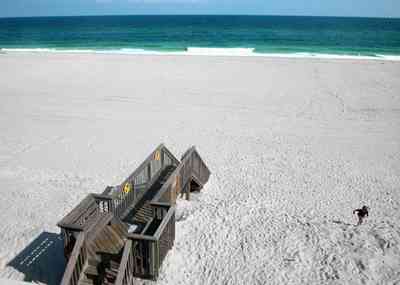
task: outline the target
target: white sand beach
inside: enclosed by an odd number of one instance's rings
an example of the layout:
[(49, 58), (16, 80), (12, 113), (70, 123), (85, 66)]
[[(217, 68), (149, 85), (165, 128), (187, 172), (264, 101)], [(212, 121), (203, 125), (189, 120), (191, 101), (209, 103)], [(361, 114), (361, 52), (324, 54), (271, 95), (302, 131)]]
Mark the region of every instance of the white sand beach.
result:
[[(102, 192), (107, 185), (118, 184), (134, 170), (161, 141), (179, 157), (190, 145), (195, 145), (212, 172), (209, 182), (201, 193), (192, 195), (192, 201), (179, 200), (177, 207), (176, 241), (164, 262), (158, 284), (394, 284), (400, 280), (400, 62), (388, 61), (250, 57), (23, 53), (0, 53), (0, 278), (32, 281), (45, 284), (58, 284), (65, 266), (57, 222), (89, 192)], [(364, 205), (370, 206), (370, 215), (363, 225), (355, 228), (356, 218), (351, 211)]]

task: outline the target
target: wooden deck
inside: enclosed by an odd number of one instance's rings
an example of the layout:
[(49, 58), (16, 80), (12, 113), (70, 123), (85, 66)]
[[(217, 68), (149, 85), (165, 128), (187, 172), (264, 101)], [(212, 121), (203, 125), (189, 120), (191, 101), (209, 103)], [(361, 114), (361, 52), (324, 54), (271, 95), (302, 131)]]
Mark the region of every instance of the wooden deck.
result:
[(180, 194), (185, 194), (188, 199), (192, 190), (200, 190), (209, 178), (210, 172), (194, 147), (187, 150), (180, 161), (163, 145), (159, 145), (132, 174), (119, 185), (112, 187), (108, 186), (102, 194), (89, 194), (69, 213), (58, 223), (64, 240), (64, 252), (68, 262), (61, 284), (132, 284), (136, 278), (157, 280), (159, 270), (168, 251), (173, 245), (175, 237), (175, 211), (176, 197)]

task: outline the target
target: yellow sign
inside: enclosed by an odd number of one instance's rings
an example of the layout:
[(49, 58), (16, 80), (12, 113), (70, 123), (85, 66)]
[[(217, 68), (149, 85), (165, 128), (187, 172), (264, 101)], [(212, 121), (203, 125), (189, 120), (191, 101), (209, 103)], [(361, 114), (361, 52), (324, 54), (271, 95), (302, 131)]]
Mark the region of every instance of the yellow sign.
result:
[(161, 158), (161, 154), (159, 150), (157, 151), (156, 152), (154, 156), (154, 160), (159, 161)]
[(129, 193), (132, 189), (133, 188), (131, 183), (127, 182), (127, 184), (126, 182), (123, 188), (123, 192), (126, 194)]

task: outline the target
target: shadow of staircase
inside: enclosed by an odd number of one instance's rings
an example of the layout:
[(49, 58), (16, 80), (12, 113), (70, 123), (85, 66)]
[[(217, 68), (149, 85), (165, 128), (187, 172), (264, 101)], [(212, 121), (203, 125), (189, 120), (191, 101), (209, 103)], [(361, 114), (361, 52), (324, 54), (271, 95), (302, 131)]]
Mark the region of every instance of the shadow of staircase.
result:
[(66, 264), (63, 254), (63, 242), (62, 237), (58, 234), (47, 232), (42, 232), (6, 265), (9, 266), (24, 274), (24, 281), (33, 282), (39, 282), (51, 285), (58, 285), (62, 278)]

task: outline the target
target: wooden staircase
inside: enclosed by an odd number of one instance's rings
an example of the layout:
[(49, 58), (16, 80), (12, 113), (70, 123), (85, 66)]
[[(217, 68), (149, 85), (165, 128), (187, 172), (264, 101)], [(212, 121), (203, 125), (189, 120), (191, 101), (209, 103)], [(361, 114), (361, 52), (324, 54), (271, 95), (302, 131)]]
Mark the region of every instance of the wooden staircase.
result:
[[(68, 261), (61, 285), (96, 285), (105, 284), (128, 285), (137, 277), (147, 279), (156, 280), (163, 260), (169, 250), (173, 245), (175, 237), (175, 212), (176, 194), (181, 193), (186, 193), (188, 199), (191, 191), (199, 191), (208, 180), (211, 173), (193, 146), (182, 156), (181, 161), (176, 159), (164, 145), (160, 145), (147, 158), (121, 185), (107, 188), (102, 194), (91, 193), (76, 207), (58, 223), (64, 242), (64, 252)], [(132, 224), (140, 224), (139, 230), (128, 234), (128, 227)], [(125, 185), (130, 185), (132, 190), (124, 191)]]
[[(126, 241), (127, 231), (127, 226), (110, 213), (104, 215), (85, 233), (80, 236), (79, 241), (75, 245), (73, 253), (68, 262), (65, 277), (66, 279), (75, 280), (72, 284), (84, 285), (114, 284), (118, 271), (119, 264), (124, 246)], [(65, 284), (71, 284), (69, 281)], [(86, 240), (83, 236), (87, 236)]]

